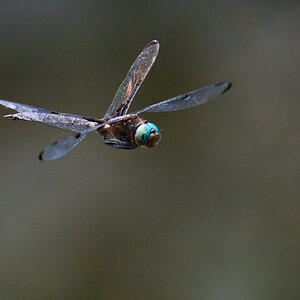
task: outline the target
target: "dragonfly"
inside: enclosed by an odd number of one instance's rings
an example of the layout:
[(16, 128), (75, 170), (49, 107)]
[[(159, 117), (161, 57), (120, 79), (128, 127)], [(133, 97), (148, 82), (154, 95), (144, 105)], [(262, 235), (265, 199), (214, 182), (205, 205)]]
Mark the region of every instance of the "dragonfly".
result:
[(166, 112), (186, 109), (206, 102), (227, 91), (231, 87), (231, 83), (227, 82), (223, 82), (207, 86), (151, 105), (132, 113), (127, 112), (139, 88), (143, 82), (155, 61), (159, 51), (159, 41), (153, 40), (145, 46), (132, 65), (125, 78), (119, 87), (108, 109), (103, 118), (84, 117), (84, 116), (66, 113), (62, 113), (15, 102), (0, 99), (0, 104), (16, 111), (18, 113), (5, 115), (4, 118), (12, 120), (22, 120), (39, 122), (72, 132), (72, 134), (62, 138), (48, 146), (40, 153), (39, 159), (43, 161), (55, 160), (67, 154), (79, 144), (88, 135), (93, 132), (100, 134), (104, 139), (104, 144), (117, 148), (130, 150), (138, 147), (146, 149), (154, 147), (159, 141), (161, 137), (161, 133), (156, 125), (143, 119), (140, 114), (147, 112)]

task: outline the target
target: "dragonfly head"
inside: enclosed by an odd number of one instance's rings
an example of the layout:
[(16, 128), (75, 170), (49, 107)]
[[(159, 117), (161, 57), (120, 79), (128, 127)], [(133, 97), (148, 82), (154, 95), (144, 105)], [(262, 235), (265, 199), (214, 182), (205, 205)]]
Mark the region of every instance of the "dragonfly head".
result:
[(152, 123), (148, 123), (148, 122), (138, 126), (136, 130), (135, 137), (136, 144), (143, 148), (149, 148), (153, 147), (159, 142), (160, 138), (160, 133), (157, 127)]

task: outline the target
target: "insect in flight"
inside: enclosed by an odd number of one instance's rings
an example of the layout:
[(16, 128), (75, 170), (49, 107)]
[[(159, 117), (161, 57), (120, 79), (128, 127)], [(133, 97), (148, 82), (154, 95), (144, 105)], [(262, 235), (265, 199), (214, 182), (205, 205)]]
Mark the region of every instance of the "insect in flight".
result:
[(145, 47), (136, 59), (130, 69), (127, 75), (119, 87), (104, 117), (100, 119), (81, 116), (67, 113), (63, 113), (4, 100), (0, 100), (0, 104), (4, 106), (17, 111), (19, 113), (6, 115), (3, 118), (14, 120), (24, 120), (41, 122), (56, 127), (74, 132), (73, 134), (62, 138), (47, 147), (40, 153), (39, 158), (44, 161), (57, 159), (68, 153), (91, 132), (96, 132), (103, 136), (105, 144), (118, 148), (127, 149), (133, 149), (137, 147), (146, 148), (154, 147), (160, 141), (160, 133), (158, 129), (154, 124), (142, 119), (139, 115), (144, 112), (160, 112), (181, 110), (195, 106), (206, 102), (225, 92), (230, 88), (231, 84), (227, 82), (210, 85), (160, 102), (149, 106), (132, 113), (127, 113), (134, 97), (144, 80), (152, 66), (158, 54), (159, 48), (159, 41), (153, 40)]

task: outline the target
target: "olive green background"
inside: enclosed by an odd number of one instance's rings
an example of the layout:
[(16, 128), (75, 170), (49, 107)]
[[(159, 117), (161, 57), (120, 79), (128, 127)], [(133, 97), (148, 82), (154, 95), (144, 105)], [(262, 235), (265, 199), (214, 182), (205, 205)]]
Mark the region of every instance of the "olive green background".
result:
[[(132, 108), (134, 110), (170, 97), (213, 83), (230, 80), (234, 85), (229, 92), (206, 104), (186, 111), (143, 114), (145, 118), (153, 122), (162, 130), (162, 140), (156, 148), (149, 150), (122, 151), (105, 146), (100, 136), (92, 134), (72, 152), (60, 160), (42, 164), (37, 158), (44, 146), (69, 133), (41, 124), (0, 119), (0, 298), (5, 300), (16, 299), (179, 299), (250, 300), (299, 299), (300, 243), (299, 171), (296, 164), (299, 152), (297, 115), (299, 111), (300, 45), (299, 35), (300, 19), (300, 1), (116, 1), (0, 0), (0, 98), (66, 112), (101, 118), (108, 107), (117, 88), (137, 55), (150, 40), (158, 39), (162, 45), (157, 61), (137, 95)], [(11, 112), (7, 109), (0, 107), (0, 115)]]

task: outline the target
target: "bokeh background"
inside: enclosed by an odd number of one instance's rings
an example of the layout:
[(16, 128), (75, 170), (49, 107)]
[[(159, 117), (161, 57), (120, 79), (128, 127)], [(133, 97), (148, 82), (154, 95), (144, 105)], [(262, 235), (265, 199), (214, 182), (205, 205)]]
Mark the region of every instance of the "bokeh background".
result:
[[(300, 295), (300, 238), (299, 175), (295, 166), (299, 149), (296, 143), (299, 134), (296, 117), (299, 111), (300, 45), (299, 35), (300, 19), (300, 1), (203, 1), (83, 1), (53, 0), (33, 1), (0, 0), (0, 98), (71, 113), (100, 117), (105, 113), (117, 88), (137, 55), (150, 40), (157, 39), (162, 43), (160, 53), (154, 66), (137, 95), (132, 110), (213, 83), (230, 80), (234, 85), (229, 92), (206, 104), (186, 111), (144, 114), (145, 118), (157, 124), (162, 131), (162, 140), (156, 148), (149, 150), (121, 151), (104, 145), (101, 137), (93, 134), (68, 155), (57, 161), (42, 164), (37, 157), (42, 148), (68, 133), (42, 124), (0, 119), (0, 298), (5, 300), (16, 299), (244, 299), (299, 299)], [(0, 106), (1, 115), (11, 112)]]

